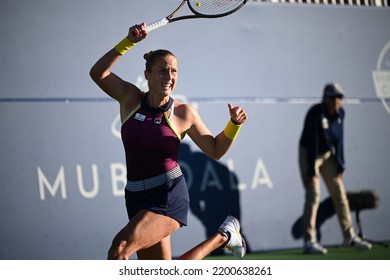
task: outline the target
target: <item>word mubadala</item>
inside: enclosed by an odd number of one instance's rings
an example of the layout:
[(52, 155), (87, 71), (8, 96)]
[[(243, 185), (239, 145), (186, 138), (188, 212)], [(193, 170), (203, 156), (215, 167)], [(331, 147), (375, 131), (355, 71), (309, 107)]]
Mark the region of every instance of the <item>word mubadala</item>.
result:
[[(273, 188), (273, 184), (266, 166), (261, 158), (258, 158), (253, 170), (253, 175), (249, 186), (245, 183), (238, 181), (238, 178), (234, 171), (234, 164), (233, 159), (228, 159), (226, 166), (211, 160), (203, 162), (195, 166), (186, 161), (180, 161), (181, 168), (186, 179), (189, 189), (197, 187), (200, 192), (205, 192), (211, 188), (215, 188), (220, 191), (224, 191), (228, 188), (233, 191), (237, 190), (242, 191), (249, 189), (255, 190), (261, 186), (265, 186), (269, 188)], [(56, 178), (50, 181), (42, 168), (38, 166), (37, 171), (39, 194), (40, 200), (45, 200), (47, 196), (56, 197), (63, 199), (67, 199), (67, 190), (69, 186), (66, 179), (70, 176), (64, 166), (60, 166), (56, 175), (50, 174), (49, 178)], [(101, 186), (99, 178), (99, 169), (97, 164), (92, 164), (90, 168), (86, 168), (80, 165), (76, 165), (77, 188), (83, 198), (90, 199), (95, 198), (98, 194)], [(111, 181), (111, 187), (113, 196), (123, 196), (123, 189), (126, 184), (126, 166), (122, 163), (111, 163), (109, 169)], [(92, 185), (86, 186), (84, 176), (86, 171), (88, 178), (92, 178)]]

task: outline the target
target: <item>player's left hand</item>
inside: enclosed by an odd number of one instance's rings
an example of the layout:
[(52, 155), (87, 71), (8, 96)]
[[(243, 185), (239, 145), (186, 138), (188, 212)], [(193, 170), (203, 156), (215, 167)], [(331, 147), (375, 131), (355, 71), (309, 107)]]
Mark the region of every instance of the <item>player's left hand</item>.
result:
[(246, 111), (242, 108), (238, 106), (234, 106), (230, 103), (228, 103), (228, 107), (232, 121), (236, 124), (239, 125), (243, 124), (248, 118)]

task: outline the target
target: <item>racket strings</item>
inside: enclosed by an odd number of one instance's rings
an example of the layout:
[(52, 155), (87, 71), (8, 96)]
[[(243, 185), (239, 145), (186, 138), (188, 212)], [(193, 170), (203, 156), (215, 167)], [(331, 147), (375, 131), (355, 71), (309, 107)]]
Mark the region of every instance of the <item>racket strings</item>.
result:
[(197, 14), (209, 16), (213, 16), (222, 14), (229, 13), (240, 7), (245, 1), (243, 0), (189, 0), (189, 4), (191, 7)]

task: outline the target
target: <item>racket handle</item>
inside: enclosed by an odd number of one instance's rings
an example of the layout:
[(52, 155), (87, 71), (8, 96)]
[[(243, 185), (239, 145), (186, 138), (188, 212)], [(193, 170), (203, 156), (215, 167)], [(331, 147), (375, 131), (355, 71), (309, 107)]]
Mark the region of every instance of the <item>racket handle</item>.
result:
[(170, 21), (166, 18), (163, 18), (163, 19), (156, 21), (148, 25), (147, 25), (146, 29), (147, 27), (147, 32), (149, 32), (155, 30), (168, 24), (169, 22)]

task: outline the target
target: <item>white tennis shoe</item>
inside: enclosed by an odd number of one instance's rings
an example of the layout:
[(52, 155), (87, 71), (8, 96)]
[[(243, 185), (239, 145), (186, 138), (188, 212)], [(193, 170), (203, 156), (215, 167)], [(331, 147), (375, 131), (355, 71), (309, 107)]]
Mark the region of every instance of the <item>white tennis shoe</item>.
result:
[(315, 254), (324, 255), (328, 252), (326, 248), (321, 245), (316, 241), (307, 241), (309, 242), (305, 242), (304, 249), (304, 253), (307, 254)]
[(228, 216), (219, 228), (219, 231), (223, 233), (228, 239), (228, 241), (225, 247), (226, 248), (236, 256), (240, 258), (243, 258), (246, 253), (246, 243), (240, 232), (240, 223), (238, 219), (232, 216)]
[(355, 236), (348, 240), (349, 239), (345, 239), (343, 243), (344, 246), (350, 246), (355, 248), (359, 250), (369, 250), (372, 248), (372, 244), (356, 235)]

